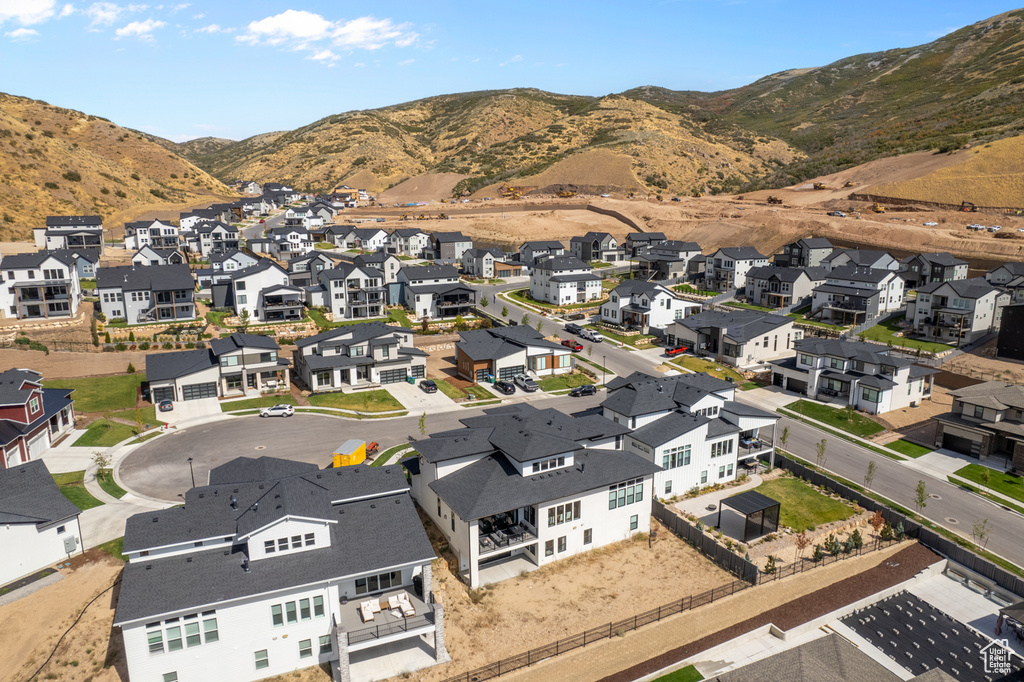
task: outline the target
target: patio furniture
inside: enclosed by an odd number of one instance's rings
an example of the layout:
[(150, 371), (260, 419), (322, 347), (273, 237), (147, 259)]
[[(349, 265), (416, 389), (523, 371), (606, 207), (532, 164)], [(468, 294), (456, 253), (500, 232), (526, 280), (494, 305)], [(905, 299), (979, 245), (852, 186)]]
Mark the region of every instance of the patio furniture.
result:
[(369, 622), (374, 620), (374, 613), (381, 611), (378, 604), (376, 609), (373, 608), (376, 602), (371, 601), (361, 602), (359, 609), (363, 622)]
[(392, 598), (397, 601), (401, 611), (405, 617), (410, 617), (416, 614), (415, 608), (412, 604), (408, 594), (403, 592)]

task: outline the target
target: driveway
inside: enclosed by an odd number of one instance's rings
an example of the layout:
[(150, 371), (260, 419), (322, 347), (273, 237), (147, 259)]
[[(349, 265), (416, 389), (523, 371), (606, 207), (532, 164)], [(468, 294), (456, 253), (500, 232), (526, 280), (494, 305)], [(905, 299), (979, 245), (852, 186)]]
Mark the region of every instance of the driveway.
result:
[(216, 398), (205, 398), (185, 401), (174, 401), (173, 405), (174, 409), (169, 412), (157, 412), (157, 418), (168, 424), (174, 425), (185, 421), (217, 415), (222, 412), (220, 401)]
[(412, 413), (419, 414), (425, 412), (439, 412), (453, 409), (455, 405), (454, 401), (449, 398), (439, 390), (434, 393), (427, 393), (420, 388), (418, 379), (416, 384), (401, 383), (389, 384), (385, 386), (390, 394)]

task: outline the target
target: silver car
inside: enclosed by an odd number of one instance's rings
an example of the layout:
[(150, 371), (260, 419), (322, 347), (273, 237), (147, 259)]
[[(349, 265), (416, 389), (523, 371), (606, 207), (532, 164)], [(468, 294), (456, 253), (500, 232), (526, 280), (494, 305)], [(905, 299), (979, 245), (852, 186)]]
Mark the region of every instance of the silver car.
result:
[(535, 380), (524, 374), (518, 374), (513, 379), (514, 383), (525, 392), (534, 392), (539, 389), (539, 385)]

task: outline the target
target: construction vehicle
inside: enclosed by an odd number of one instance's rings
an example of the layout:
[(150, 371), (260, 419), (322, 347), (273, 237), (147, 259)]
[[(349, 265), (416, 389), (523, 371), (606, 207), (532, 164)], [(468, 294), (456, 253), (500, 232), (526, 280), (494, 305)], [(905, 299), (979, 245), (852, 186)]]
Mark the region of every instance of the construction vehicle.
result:
[(886, 212), (886, 208), (878, 203), (874, 203), (870, 208), (873, 212), (881, 214)]
[(444, 213), (440, 213), (437, 217), (437, 219), (442, 220), (446, 220), (450, 219), (448, 215)]
[(783, 205), (783, 200), (773, 195), (769, 195), (767, 198), (767, 203), (771, 205)]
[(828, 188), (824, 183), (816, 182), (814, 183), (813, 184), (813, 189), (816, 190), (827, 190)]
[(332, 464), (334, 468), (338, 468), (360, 464), (365, 460), (367, 455), (376, 453), (380, 446), (375, 442), (367, 443), (366, 441), (355, 439), (349, 439), (340, 446), (336, 448), (332, 454)]
[(514, 199), (521, 199), (521, 191), (507, 183), (499, 189), (499, 196), (503, 198)]
[(850, 181), (846, 181), (843, 186), (845, 188), (852, 187), (854, 186), (854, 182)]
[(664, 200), (663, 197), (663, 195), (659, 194), (657, 195), (656, 196), (656, 200), (660, 202)]
[(694, 198), (698, 198), (702, 197), (704, 193), (701, 191), (696, 189), (692, 191), (692, 195)]
[(400, 220), (405, 221), (410, 220), (410, 214), (408, 213), (406, 213), (401, 216)]
[(563, 191), (559, 191), (556, 195), (560, 198), (571, 198), (576, 196), (578, 192), (565, 190)]
[(416, 217), (417, 222), (418, 221), (423, 220), (429, 220), (430, 218), (429, 214), (422, 213)]
[(970, 202), (962, 201), (961, 205), (959, 210), (963, 212), (978, 212), (978, 207), (974, 204)]

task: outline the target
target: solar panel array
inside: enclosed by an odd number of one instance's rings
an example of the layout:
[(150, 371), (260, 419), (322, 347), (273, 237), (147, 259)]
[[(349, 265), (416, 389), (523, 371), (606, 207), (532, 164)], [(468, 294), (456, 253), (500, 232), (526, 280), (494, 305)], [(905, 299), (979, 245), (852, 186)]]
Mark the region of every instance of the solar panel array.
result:
[(842, 618), (841, 622), (914, 675), (919, 675), (937, 667), (958, 680), (982, 682), (1024, 679), (1024, 661), (1014, 655), (1011, 660), (1014, 672), (1009, 675), (985, 673), (983, 650), (991, 641), (928, 603), (907, 592), (901, 592)]

